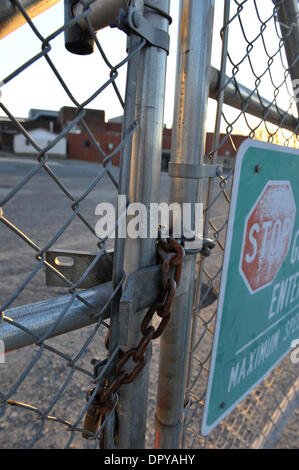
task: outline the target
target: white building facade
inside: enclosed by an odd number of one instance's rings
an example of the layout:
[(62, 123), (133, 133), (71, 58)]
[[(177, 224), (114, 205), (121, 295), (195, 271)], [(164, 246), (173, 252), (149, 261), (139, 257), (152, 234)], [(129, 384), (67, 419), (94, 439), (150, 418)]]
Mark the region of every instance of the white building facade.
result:
[[(19, 133), (14, 136), (13, 147), (14, 153), (22, 155), (32, 155), (37, 153), (35, 148), (31, 144), (29, 140), (22, 134)], [(39, 147), (44, 148), (50, 144), (57, 136), (56, 134), (42, 128), (38, 128), (30, 131), (30, 135)], [(56, 145), (47, 152), (48, 155), (63, 158), (67, 158), (67, 139), (63, 136)]]

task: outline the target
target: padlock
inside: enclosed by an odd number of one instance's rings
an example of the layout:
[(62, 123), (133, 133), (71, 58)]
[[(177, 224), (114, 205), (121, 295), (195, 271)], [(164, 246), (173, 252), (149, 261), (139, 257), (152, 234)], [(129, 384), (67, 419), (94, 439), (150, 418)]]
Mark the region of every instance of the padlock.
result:
[[(85, 417), (84, 422), (82, 436), (84, 439), (88, 439), (93, 436), (90, 433), (96, 434), (99, 428), (105, 419), (106, 415), (113, 409), (115, 405), (115, 401), (112, 395), (105, 403), (100, 400), (98, 395), (96, 395), (93, 400), (88, 407)], [(86, 398), (88, 402), (94, 391), (93, 387), (87, 391)]]
[(88, 431), (86, 432), (82, 432), (82, 436), (84, 439), (88, 439), (92, 437), (90, 433), (96, 434), (97, 431), (101, 423), (101, 414), (98, 409), (97, 406), (92, 403), (89, 406), (85, 415), (84, 423), (83, 427), (84, 431)]

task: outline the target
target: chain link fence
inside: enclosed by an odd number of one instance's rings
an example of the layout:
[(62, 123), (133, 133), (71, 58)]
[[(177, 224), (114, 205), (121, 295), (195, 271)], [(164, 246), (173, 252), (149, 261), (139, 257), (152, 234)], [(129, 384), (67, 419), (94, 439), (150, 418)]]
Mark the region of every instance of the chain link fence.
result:
[[(105, 344), (107, 332), (117, 328), (120, 293), (125, 281), (124, 262), (125, 243), (113, 247), (110, 238), (99, 239), (94, 228), (94, 208), (101, 200), (115, 203), (118, 194), (129, 194), (132, 141), (138, 146), (142, 139), (136, 137), (143, 114), (136, 120), (134, 88), (142, 66), (141, 53), (144, 61), (147, 40), (129, 31), (128, 51), (117, 65), (112, 64), (89, 18), (95, 0), (82, 2), (84, 8), (78, 16), (48, 35), (43, 36), (20, 0), (8, 1), (31, 29), (41, 49), (35, 56), (26, 56), (21, 65), (0, 78), (3, 91), (0, 107), (15, 128), (34, 149), (34, 161), (21, 159), (14, 163), (16, 171), (11, 174), (11, 163), (2, 157), (0, 216), (2, 249), (1, 328), (7, 351), (5, 364), (1, 364), (0, 417), (1, 447), (38, 448), (53, 447), (64, 448), (98, 447), (108, 422), (108, 448), (119, 447), (110, 424), (119, 425), (115, 410), (126, 397), (120, 393), (98, 429), (88, 433), (89, 440), (82, 440), (84, 416), (100, 388), (110, 378), (120, 350), (113, 331), (108, 359)], [(282, 21), (283, 8), (288, 2), (284, 0), (252, 0), (223, 2), (216, 0), (215, 28), (223, 9), (224, 25), (220, 32), (215, 30), (214, 49), (223, 52), (216, 67), (212, 69), (210, 97), (217, 101), (214, 138), (208, 161), (218, 163), (223, 145), (229, 142), (233, 153), (236, 149), (235, 134), (298, 148), (298, 117), (293, 85), (298, 76), (298, 50), (289, 46), (298, 31), (297, 24)], [(214, 239), (216, 246), (209, 258), (199, 257), (189, 349), (182, 448), (223, 448), (272, 446), (276, 441), (299, 400), (298, 369), (286, 358), (206, 439), (200, 433), (218, 303), (206, 306), (208, 297), (218, 298), (233, 176), (231, 167), (222, 176), (203, 184), (205, 215), (204, 236)], [(72, 118), (46, 146), (40, 146), (25, 125), (5, 103), (5, 87), (40, 62), (44, 61), (57, 85), (75, 110)], [(52, 45), (58, 37), (69, 31), (80, 19), (88, 33), (87, 45), (93, 44), (106, 74), (94, 77), (95, 91), (81, 102), (64, 79), (63, 64), (56, 66), (52, 58)], [(115, 98), (124, 110), (123, 133), (120, 144), (109, 154), (105, 152), (94, 131), (86, 122), (86, 109), (107, 93)], [(97, 174), (93, 169), (84, 177), (79, 164), (66, 167), (49, 157), (49, 152), (79, 125), (98, 156)], [(94, 250), (87, 264), (80, 268), (75, 279), (69, 277), (61, 267), (57, 249), (60, 245), (67, 249)], [(83, 285), (90, 283), (90, 273), (99, 268), (110, 271), (108, 278), (86, 290)], [(128, 78), (126, 97), (118, 85), (118, 77), (127, 68)], [(157, 369), (155, 361), (151, 370), (150, 400), (155, 401), (154, 385)], [(152, 407), (147, 421), (148, 429), (147, 447), (151, 447), (153, 411)], [(113, 164), (121, 153), (123, 163), (119, 171)], [(54, 279), (52, 286), (45, 286), (45, 272)], [(167, 13), (156, 8), (165, 21), (170, 21)], [(139, 3), (122, 1), (124, 9)], [(86, 392), (91, 386), (93, 391), (86, 401)], [(155, 358), (160, 347), (156, 344), (153, 349)], [(53, 259), (48, 257), (52, 249), (56, 254)], [(147, 2), (153, 10), (155, 2)], [(111, 248), (116, 249), (113, 260)], [(144, 261), (142, 267), (152, 264)], [(111, 312), (115, 314), (110, 324)], [(133, 263), (131, 271), (137, 270)], [(97, 367), (94, 372), (91, 362)]]
[[(298, 24), (298, 12), (293, 21), (287, 21), (283, 16), (284, 8), (290, 6), (290, 2), (279, 1), (275, 2), (250, 0), (240, 2), (235, 0), (224, 5), (224, 23), (219, 39), (215, 40), (219, 49), (222, 41), (222, 58), (219, 87), (217, 94), (217, 105), (214, 139), (209, 158), (211, 162), (217, 162), (219, 156), (223, 156), (222, 147), (229, 141), (232, 152), (236, 150), (234, 134), (238, 134), (241, 129), (243, 135), (253, 139), (298, 148), (298, 116), (293, 86), (298, 75), (298, 43), (296, 39)], [(198, 276), (195, 296), (188, 368), (188, 377), (183, 438), (183, 447), (192, 448), (256, 448), (274, 446), (290, 416), (298, 404), (298, 366), (292, 364), (288, 357), (206, 438), (200, 434), (217, 312), (217, 302), (208, 307), (204, 307), (205, 300), (211, 292), (218, 297), (225, 244), (233, 176), (233, 169), (227, 169), (224, 175), (209, 182), (204, 191), (205, 215), (205, 235), (215, 240), (216, 246), (209, 258), (201, 258), (198, 262)], [(290, 46), (293, 50), (293, 56), (287, 55)], [(207, 289), (201, 290), (202, 283), (208, 285)], [(234, 109), (230, 106), (228, 96), (233, 103)]]
[[(51, 57), (52, 43), (69, 29), (64, 25), (47, 36), (43, 36), (20, 0), (10, 2), (15, 15), (22, 16), (40, 44), (40, 52), (33, 56), (27, 56), (23, 64), (1, 79), (4, 94), (0, 107), (12, 124), (15, 131), (22, 135), (33, 148), (36, 160), (17, 161), (14, 176), (8, 178), (5, 173), (5, 161), (1, 162), (3, 169), (1, 176), (1, 200), (2, 280), (1, 304), (2, 320), (1, 328), (6, 348), (6, 363), (1, 366), (1, 421), (1, 447), (81, 447), (82, 443), (83, 418), (98, 389), (105, 381), (118, 352), (117, 346), (95, 379), (90, 359), (103, 360), (106, 356), (104, 340), (110, 325), (106, 321), (113, 301), (119, 293), (124, 280), (124, 274), (112, 285), (111, 278), (113, 259), (111, 255), (111, 241), (96, 236), (93, 212), (99, 200), (99, 188), (104, 187), (112, 201), (116, 198), (119, 185), (119, 173), (113, 165), (115, 158), (132, 140), (137, 124), (133, 119), (128, 126), (128, 132), (124, 131), (120, 144), (108, 155), (85, 120), (86, 108), (108, 89), (124, 109), (124, 98), (117, 84), (118, 72), (136, 57), (146, 43), (141, 37), (117, 65), (111, 64), (100, 43), (88, 18), (92, 2), (85, 2), (85, 8), (80, 16), (85, 22), (98, 54), (99, 65), (107, 71), (94, 77), (95, 91), (83, 101), (79, 101), (63, 78), (63, 70), (55, 65)], [(24, 74), (40, 60), (47, 62), (49, 72), (73, 107), (73, 117), (47, 145), (41, 147), (24, 125), (5, 104), (5, 87), (17, 77)], [(50, 161), (49, 152), (78, 125), (96, 151), (98, 163), (86, 177), (73, 173), (69, 166), (63, 170), (60, 163)], [(66, 247), (75, 243), (76, 249), (88, 248), (94, 251), (86, 266), (77, 271), (75, 279), (69, 279), (60, 266), (63, 262), (63, 256), (48, 260), (47, 253), (61, 242)], [(109, 273), (102, 289), (82, 290), (90, 274), (105, 255)], [(112, 409), (96, 432), (86, 432), (89, 439), (87, 446), (97, 446), (107, 420), (117, 404), (117, 399)], [(54, 284), (65, 288), (45, 287), (45, 270), (54, 276)], [(88, 402), (84, 396), (93, 383), (93, 390)], [(24, 349), (12, 350), (30, 344), (35, 345)], [(40, 86), (43, 87), (43, 76), (39, 76)], [(71, 28), (76, 20), (71, 20), (67, 27)], [(22, 50), (22, 44), (16, 44), (17, 49)], [(38, 301), (24, 307), (16, 307)], [(67, 336), (55, 337), (68, 332)], [(127, 38), (123, 35), (124, 46)], [(71, 331), (81, 328), (78, 333)]]

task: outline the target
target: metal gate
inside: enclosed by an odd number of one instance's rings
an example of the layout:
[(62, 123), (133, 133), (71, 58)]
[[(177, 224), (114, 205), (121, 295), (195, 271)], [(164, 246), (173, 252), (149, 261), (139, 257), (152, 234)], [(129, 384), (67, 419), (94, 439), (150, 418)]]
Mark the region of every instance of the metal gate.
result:
[[(212, 346), (233, 175), (234, 155), (240, 143), (237, 134), (297, 148), (298, 144), (298, 5), (296, 0), (181, 0), (171, 5), (178, 18), (179, 30), (176, 90), (169, 179), (161, 171), (166, 70), (169, 48), (170, 0), (64, 0), (64, 24), (54, 31), (34, 17), (60, 1), (6, 0), (0, 8), (0, 34), (7, 41), (1, 51), (6, 68), (1, 77), (1, 190), (0, 196), (1, 246), (1, 313), (0, 336), (6, 351), (1, 365), (0, 416), (1, 447), (132, 448), (217, 448), (273, 446), (298, 405), (298, 367), (286, 360), (205, 439), (200, 432)], [(137, 202), (147, 207), (160, 201), (159, 191), (169, 184), (169, 202), (179, 204), (204, 202), (204, 232), (201, 246), (186, 250), (183, 265), (181, 245), (174, 239), (157, 237), (129, 239), (120, 237), (121, 222), (130, 212), (130, 204)], [(23, 119), (17, 118), (12, 97), (35, 103), (35, 93), (47, 83), (49, 72), (57, 84), (57, 90), (72, 107), (72, 113), (56, 133), (47, 134), (47, 142), (37, 140)], [(98, 138), (97, 129), (86, 123), (88, 108), (100, 106), (109, 92), (108, 106), (114, 99), (123, 110), (121, 141), (109, 147)], [(97, 162), (87, 170), (72, 160), (52, 159), (51, 154), (71, 134), (82, 134), (86, 152), (93, 152)], [(100, 238), (95, 228), (95, 207), (100, 202), (116, 204), (118, 196), (126, 196), (125, 204), (119, 206), (108, 237)], [(93, 75), (75, 89), (75, 69), (85, 68), (81, 57), (93, 53), (95, 58)], [(8, 154), (4, 144), (17, 137), (33, 151), (29, 159)], [(108, 51), (110, 35), (104, 46), (106, 25), (113, 25), (123, 56), (114, 66), (112, 48)], [(25, 23), (34, 38), (37, 53), (27, 53), (16, 28)], [(36, 67), (36, 83), (24, 90), (27, 72)], [(56, 60), (55, 51), (64, 36), (66, 50), (63, 60)], [(206, 123), (213, 126), (213, 141), (207, 144)], [(69, 52), (74, 52), (71, 75), (67, 74)], [(91, 77), (92, 91), (84, 92)], [(118, 78), (126, 73), (126, 87)]]

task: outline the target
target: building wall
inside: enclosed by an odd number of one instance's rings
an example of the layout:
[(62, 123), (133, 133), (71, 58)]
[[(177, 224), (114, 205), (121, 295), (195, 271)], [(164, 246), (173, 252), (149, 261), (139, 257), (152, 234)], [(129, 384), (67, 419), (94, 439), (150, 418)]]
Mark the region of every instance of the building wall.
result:
[[(121, 117), (106, 123), (104, 110), (87, 109), (85, 112), (84, 121), (92, 133), (106, 155), (110, 155), (120, 143), (122, 138), (122, 128)], [(95, 148), (91, 138), (87, 133), (82, 122), (78, 122), (70, 131), (63, 141), (63, 145), (60, 149), (58, 143), (55, 152), (66, 154), (68, 158), (72, 159), (95, 162), (103, 162), (105, 155), (101, 156)], [(31, 110), (37, 112), (22, 123), (26, 130), (32, 134), (37, 131), (41, 133), (41, 128), (44, 128), (46, 132), (53, 128), (56, 135), (68, 124), (74, 120), (76, 116), (76, 108), (70, 107), (63, 107), (57, 114), (56, 121), (53, 112), (49, 112), (45, 110)], [(218, 152), (218, 161), (224, 165), (224, 167), (229, 169), (234, 166), (236, 153), (234, 146), (237, 150), (246, 137), (238, 135), (232, 135), (230, 139), (221, 134), (221, 140), (225, 140)], [(14, 135), (17, 131), (12, 122), (1, 122), (2, 130), (0, 142), (0, 147), (13, 150)], [(162, 169), (167, 170), (168, 164), (170, 157), (172, 130), (165, 127), (163, 131)], [(34, 153), (34, 149), (30, 145), (26, 145), (26, 138), (18, 137), (15, 145), (20, 145), (14, 151), (21, 153)], [(205, 161), (209, 162), (208, 156), (212, 150), (213, 140), (213, 133), (207, 133), (205, 154), (206, 156)], [(114, 165), (119, 165), (120, 159), (120, 153), (114, 156), (112, 161)], [(48, 139), (47, 137), (42, 141), (43, 145), (53, 138)]]
[[(105, 122), (105, 112), (100, 110), (87, 109), (83, 120), (92, 132), (96, 141), (100, 144), (103, 151), (106, 155), (110, 155), (121, 142), (122, 138), (122, 128), (121, 119), (110, 122)], [(96, 162), (102, 162), (105, 157), (100, 155), (95, 148), (92, 141), (86, 132), (82, 123), (80, 123), (67, 135), (68, 143), (68, 158), (72, 159)], [(60, 125), (63, 127), (73, 120), (75, 117), (76, 108), (65, 107), (60, 110), (59, 119)], [(171, 140), (172, 130), (165, 128), (163, 134), (163, 150), (166, 150), (168, 155), (171, 148)], [(113, 164), (118, 166), (120, 162), (120, 153), (118, 152), (113, 158)]]
[[(26, 138), (23, 134), (15, 134), (13, 141), (13, 151), (17, 154), (27, 155), (36, 154), (36, 150)], [(38, 145), (42, 148), (46, 147), (50, 143), (55, 139), (56, 135), (49, 132), (43, 129), (35, 129), (30, 133), (32, 137)], [(48, 154), (62, 157), (66, 158), (67, 154), (67, 143), (65, 138), (62, 138), (53, 148), (49, 150)]]
[[(80, 160), (94, 162), (101, 162), (105, 159), (105, 155), (102, 156), (95, 147), (93, 142), (87, 133), (83, 133), (79, 134), (68, 134), (68, 149), (67, 154), (70, 159)], [(117, 147), (121, 141), (121, 134), (117, 133), (106, 132), (104, 133), (94, 133), (94, 137), (99, 144), (100, 144), (101, 148), (106, 155), (110, 155)], [(112, 164), (119, 166), (120, 160), (120, 153), (119, 152), (113, 157)]]
[[(31, 109), (28, 119), (22, 118), (17, 118), (18, 121), (31, 135), (34, 130), (39, 129), (44, 129), (49, 131), (55, 134), (59, 134), (61, 131), (61, 126), (58, 120), (58, 111), (57, 113), (50, 111), (51, 115), (47, 115), (47, 111), (39, 110), (35, 111), (40, 111), (39, 115), (31, 113)], [(19, 129), (13, 121), (1, 117), (0, 122), (0, 150), (12, 152), (14, 151), (14, 136), (20, 133)], [(57, 114), (57, 117), (54, 115)]]
[[(101, 110), (86, 109), (86, 113), (84, 117), (84, 121), (92, 133), (96, 141), (101, 147), (104, 153), (102, 156), (96, 149), (92, 140), (85, 130), (84, 125), (80, 122), (71, 130), (67, 136), (67, 150), (68, 158), (78, 160), (94, 162), (102, 162), (106, 156), (110, 155), (121, 142), (122, 134), (122, 126), (121, 122), (105, 122), (105, 112)], [(76, 109), (71, 107), (65, 107), (60, 110), (59, 117), (59, 121), (62, 128), (71, 122), (76, 117)], [(113, 164), (118, 166), (120, 161), (119, 151), (113, 158)]]
[[(236, 156), (236, 152), (235, 148), (238, 150), (243, 141), (247, 139), (247, 137), (240, 135), (231, 135), (231, 139), (222, 133), (220, 136), (220, 142), (223, 141), (223, 143), (218, 151), (219, 156), (223, 157), (227, 157), (227, 158)], [(213, 148), (213, 141), (214, 135), (211, 133), (207, 133), (206, 148), (205, 154), (208, 155), (210, 154)]]
[[(86, 132), (82, 132), (79, 134), (68, 134), (68, 158), (72, 159), (96, 162), (102, 162), (104, 158), (96, 150), (92, 141)], [(117, 129), (115, 124), (107, 123), (102, 133), (97, 132), (93, 135), (106, 155), (110, 155), (117, 147), (121, 142), (122, 139), (121, 126), (117, 124)], [(163, 149), (169, 154), (171, 147), (171, 133), (169, 129), (165, 129), (165, 133), (163, 139)], [(113, 157), (112, 161), (114, 165), (119, 166), (120, 162), (120, 151)]]
[[(68, 158), (73, 159), (95, 162), (102, 162), (104, 157), (101, 157), (95, 149), (91, 139), (85, 131), (78, 134), (68, 134)], [(97, 142), (100, 143), (102, 149), (108, 156), (121, 143), (121, 125), (109, 123), (105, 123), (102, 132), (95, 132), (94, 136)], [(230, 139), (226, 139), (220, 148), (218, 154), (218, 159), (219, 163), (223, 164), (225, 168), (229, 169), (234, 167), (236, 152)], [(164, 128), (163, 135), (163, 139), (162, 166), (163, 170), (167, 170), (167, 164), (170, 158), (172, 129)], [(208, 156), (212, 150), (213, 138), (213, 134), (208, 132), (207, 137), (205, 155)], [(245, 136), (232, 135), (233, 142), (237, 149), (246, 138)], [(118, 166), (120, 161), (120, 154), (118, 153), (113, 159), (113, 164)], [(226, 137), (221, 134), (221, 140)], [(207, 163), (209, 158), (205, 158)]]
[(11, 152), (13, 151), (13, 142), (14, 132), (12, 131), (8, 131), (0, 127), (0, 150)]
[[(87, 125), (92, 133), (102, 133), (105, 129), (105, 111), (102, 110), (86, 109), (85, 112), (84, 120)], [(76, 112), (76, 108), (70, 107), (63, 107), (59, 113), (59, 118), (58, 118), (61, 128), (63, 128), (69, 123), (74, 120), (77, 114)], [(79, 121), (78, 126), (82, 132), (85, 132), (83, 124)]]
[[(218, 155), (217, 162), (223, 166), (224, 170), (231, 170), (235, 165), (235, 159), (238, 150), (243, 141), (247, 139), (247, 137), (240, 135), (232, 135), (230, 139), (226, 135), (222, 134), (220, 136), (220, 142), (224, 142), (218, 150)], [(213, 149), (213, 143), (214, 135), (211, 133), (207, 133), (206, 145), (205, 154), (205, 164), (210, 162), (209, 156)]]

